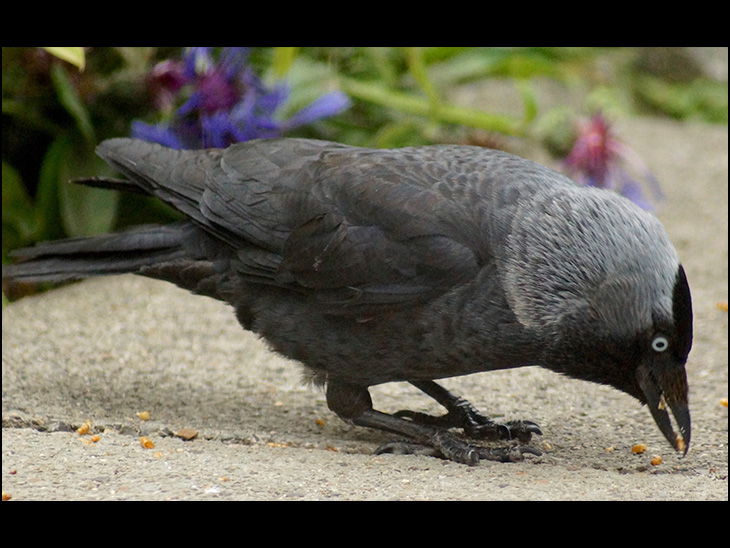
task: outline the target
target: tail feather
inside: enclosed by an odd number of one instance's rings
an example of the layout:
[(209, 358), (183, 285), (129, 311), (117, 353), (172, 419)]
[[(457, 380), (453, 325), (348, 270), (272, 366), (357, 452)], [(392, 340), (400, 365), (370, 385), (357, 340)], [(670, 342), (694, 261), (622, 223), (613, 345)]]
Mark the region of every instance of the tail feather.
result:
[(185, 214), (191, 220), (164, 226), (152, 225), (138, 227), (119, 233), (41, 243), (33, 247), (17, 250), (10, 254), (18, 262), (3, 266), (2, 279), (33, 283), (42, 282), (58, 283), (96, 276), (132, 273), (165, 280), (196, 293), (218, 298), (218, 283), (221, 277), (215, 261), (225, 260), (225, 252), (211, 244), (213, 236), (221, 237), (222, 231), (211, 226), (199, 209), (204, 189), (207, 170), (217, 153), (200, 156), (193, 151), (171, 150), (158, 145), (129, 139), (110, 139), (97, 146), (97, 153), (107, 162), (129, 178), (91, 177), (73, 181), (82, 185), (156, 196)]
[(78, 184), (91, 187), (117, 190), (129, 193), (134, 193), (146, 195), (150, 195), (150, 192), (143, 188), (138, 184), (129, 180), (106, 177), (91, 177), (87, 178), (74, 179), (72, 182)]
[(63, 282), (94, 276), (128, 273), (140, 273), (146, 267), (163, 263), (168, 263), (192, 258), (184, 246), (187, 222), (164, 226), (149, 225), (114, 234), (108, 234), (86, 238), (75, 238), (39, 244), (33, 247), (17, 250), (10, 254), (19, 261), (10, 265), (3, 265), (2, 276), (6, 278), (29, 282)]

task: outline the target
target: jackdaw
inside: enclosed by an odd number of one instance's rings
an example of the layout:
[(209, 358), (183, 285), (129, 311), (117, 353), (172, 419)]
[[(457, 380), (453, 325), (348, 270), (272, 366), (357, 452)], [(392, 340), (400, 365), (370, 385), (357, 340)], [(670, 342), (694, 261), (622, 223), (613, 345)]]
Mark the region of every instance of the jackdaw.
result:
[[(52, 282), (130, 272), (171, 282), (183, 288), (231, 304), (242, 327), (258, 334), (277, 352), (302, 363), (314, 382), (325, 386), (328, 408), (349, 423), (392, 432), (405, 440), (384, 444), (379, 452), (419, 452), (473, 465), (481, 459), (512, 461), (541, 452), (527, 444), (541, 430), (532, 421), (495, 422), (437, 383), (435, 379), (535, 364), (570, 377), (610, 385), (646, 403), (661, 432), (676, 450), (686, 452), (691, 438), (685, 365), (692, 342), (692, 310), (689, 286), (677, 254), (658, 219), (612, 191), (579, 186), (554, 170), (504, 152), (471, 146), (444, 145), (376, 150), (314, 140), (285, 138), (238, 143), (225, 149), (175, 150), (130, 138), (103, 141), (96, 152), (127, 179), (95, 178), (78, 181), (86, 185), (151, 194), (183, 213), (187, 220), (162, 226), (148, 225), (113, 234), (43, 243), (14, 253), (18, 263), (3, 267), (3, 278)], [(374, 410), (368, 387), (394, 381), (407, 381), (437, 401), (447, 412), (439, 416), (406, 410), (391, 414)], [(667, 408), (671, 409), (679, 433), (675, 433)], [(512, 440), (499, 445), (479, 440)]]

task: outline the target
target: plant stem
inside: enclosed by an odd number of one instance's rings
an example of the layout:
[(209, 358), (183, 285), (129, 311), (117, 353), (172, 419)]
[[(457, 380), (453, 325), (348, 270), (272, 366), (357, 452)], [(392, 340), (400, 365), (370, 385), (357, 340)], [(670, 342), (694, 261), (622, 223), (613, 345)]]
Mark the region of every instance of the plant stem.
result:
[(379, 84), (359, 81), (343, 77), (339, 82), (342, 90), (357, 99), (364, 100), (412, 114), (428, 117), (436, 117), (436, 121), (461, 125), (518, 136), (523, 135), (525, 131), (525, 121), (516, 119), (510, 116), (493, 114), (478, 110), (454, 105), (440, 104), (436, 110), (429, 98), (418, 97), (389, 89)]

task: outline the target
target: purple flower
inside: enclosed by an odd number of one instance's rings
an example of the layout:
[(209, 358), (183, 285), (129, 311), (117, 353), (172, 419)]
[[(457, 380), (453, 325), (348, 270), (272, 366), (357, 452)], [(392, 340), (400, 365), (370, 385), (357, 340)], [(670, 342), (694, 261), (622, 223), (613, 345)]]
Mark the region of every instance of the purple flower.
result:
[(224, 48), (216, 61), (210, 47), (188, 48), (182, 61), (167, 60), (153, 68), (149, 83), (157, 107), (164, 112), (187, 96), (183, 104), (168, 116), (169, 120), (158, 125), (151, 125), (138, 121), (133, 122), (132, 129), (133, 136), (175, 148), (225, 147), (236, 142), (281, 136), (286, 131), (341, 112), (350, 106), (350, 100), (344, 93), (337, 91), (326, 94), (302, 109), (286, 121), (276, 117), (277, 110), (286, 103), (290, 89), (282, 82), (269, 88), (259, 79), (248, 64), (248, 48)]
[(652, 209), (652, 202), (644, 195), (642, 182), (633, 176), (631, 172), (637, 172), (648, 184), (655, 200), (663, 199), (663, 194), (654, 176), (633, 150), (625, 144), (615, 138), (613, 131), (606, 119), (599, 113), (585, 121), (579, 122), (578, 135), (573, 147), (565, 160), (565, 164), (572, 177), (581, 184), (615, 190), (645, 209)]
[(173, 107), (174, 101), (177, 94), (186, 82), (183, 63), (175, 60), (167, 60), (157, 64), (153, 69), (147, 79), (147, 86), (149, 95), (151, 96), (157, 109), (165, 111)]

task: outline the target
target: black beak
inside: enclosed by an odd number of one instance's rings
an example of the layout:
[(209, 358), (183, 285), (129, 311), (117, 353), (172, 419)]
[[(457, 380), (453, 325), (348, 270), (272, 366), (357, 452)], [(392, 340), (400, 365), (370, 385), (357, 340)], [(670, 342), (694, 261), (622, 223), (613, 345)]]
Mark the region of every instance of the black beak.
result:
[[(684, 365), (671, 364), (667, 368), (667, 363), (663, 360), (658, 360), (648, 365), (641, 365), (637, 371), (637, 380), (646, 398), (646, 402), (652, 415), (660, 430), (672, 446), (686, 455), (689, 448), (691, 433), (691, 422), (688, 404), (688, 390)], [(671, 409), (678, 428), (679, 434), (674, 431), (667, 408)]]

